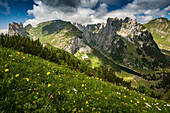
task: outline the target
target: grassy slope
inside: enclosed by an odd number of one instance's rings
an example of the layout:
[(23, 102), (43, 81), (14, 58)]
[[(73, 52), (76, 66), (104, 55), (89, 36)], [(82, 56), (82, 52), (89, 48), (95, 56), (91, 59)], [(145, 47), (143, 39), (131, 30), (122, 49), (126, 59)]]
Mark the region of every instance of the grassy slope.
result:
[[(157, 44), (158, 44), (159, 48), (163, 49), (168, 50), (170, 51), (170, 38), (169, 40), (170, 36), (170, 22), (169, 20), (165, 18), (161, 18), (163, 21), (164, 22), (158, 22), (156, 21), (160, 18), (156, 19), (152, 20), (151, 21), (144, 25), (144, 27), (145, 25), (150, 32), (151, 32), (154, 39)], [(161, 31), (163, 32), (158, 32)]]
[(52, 44), (50, 45), (63, 49), (61, 48), (69, 47), (73, 40), (75, 36), (80, 37), (81, 39), (82, 32), (80, 31), (74, 26), (70, 23), (69, 22), (65, 22), (60, 20), (55, 20), (57, 21), (51, 21), (42, 23), (37, 26), (37, 27), (30, 29), (25, 28), (27, 31), (28, 32), (31, 34), (28, 36), (35, 40), (39, 38), (41, 43), (47, 43)]
[[(11, 49), (4, 48), (0, 47), (0, 80), (1, 97), (0, 100), (0, 111), (3, 112), (4, 110), (10, 112), (19, 112), (23, 111), (30, 112), (34, 112), (38, 111), (43, 112), (74, 112), (78, 111), (87, 112), (116, 112), (120, 111), (129, 113), (130, 112), (150, 112), (157, 113), (162, 112), (167, 113), (170, 111), (170, 107), (165, 106), (167, 103), (160, 101), (154, 99), (140, 94), (133, 91), (129, 91), (124, 88), (113, 85), (107, 82), (102, 81), (97, 78), (90, 78), (78, 72), (70, 70), (61, 65), (56, 64), (31, 55), (20, 53)], [(147, 102), (150, 105), (146, 105)], [(157, 102), (160, 105), (156, 105)], [(158, 111), (160, 107), (161, 111)]]

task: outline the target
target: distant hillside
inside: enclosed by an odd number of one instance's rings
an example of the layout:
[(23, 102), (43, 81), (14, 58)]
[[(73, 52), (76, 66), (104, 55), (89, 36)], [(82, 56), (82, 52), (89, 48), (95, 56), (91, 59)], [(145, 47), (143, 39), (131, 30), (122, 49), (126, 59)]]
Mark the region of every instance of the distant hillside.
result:
[(67, 22), (60, 20), (53, 20), (55, 21), (44, 22), (37, 25), (37, 27), (33, 28), (30, 24), (25, 27), (25, 29), (29, 34), (28, 36), (32, 39), (34, 40), (39, 39), (41, 43), (48, 43), (53, 46), (58, 48), (63, 49), (71, 53), (71, 45), (75, 37), (76, 38), (82, 38), (82, 32), (80, 31), (73, 25), (69, 22)]
[(149, 31), (151, 32), (154, 39), (158, 45), (160, 49), (164, 49), (170, 51), (170, 21), (166, 18), (156, 18), (158, 19), (154, 19), (150, 21), (146, 24), (143, 25), (146, 26)]

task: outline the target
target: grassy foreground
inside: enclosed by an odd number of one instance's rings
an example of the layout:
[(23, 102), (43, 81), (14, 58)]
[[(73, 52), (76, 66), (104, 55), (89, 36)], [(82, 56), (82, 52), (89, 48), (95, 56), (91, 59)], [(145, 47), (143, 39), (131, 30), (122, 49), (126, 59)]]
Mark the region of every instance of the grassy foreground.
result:
[(54, 63), (44, 60), (38, 57), (23, 53), (15, 51), (11, 49), (0, 47), (0, 96), (0, 111), (3, 112), (48, 112), (46, 113), (55, 112), (92, 112), (102, 113), (111, 112), (127, 113), (131, 112), (138, 113), (136, 112), (165, 113), (170, 113), (170, 105), (163, 101), (156, 100), (152, 98), (146, 96), (133, 91), (128, 91), (123, 87), (117, 86), (107, 82), (103, 81), (98, 78), (89, 77), (85, 75), (75, 71), (69, 69), (62, 65), (58, 65)]

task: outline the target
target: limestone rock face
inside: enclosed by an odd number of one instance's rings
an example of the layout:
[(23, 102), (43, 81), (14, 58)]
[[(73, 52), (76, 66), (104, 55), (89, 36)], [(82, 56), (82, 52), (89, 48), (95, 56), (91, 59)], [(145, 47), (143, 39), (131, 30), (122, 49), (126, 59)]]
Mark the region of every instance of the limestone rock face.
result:
[(83, 31), (83, 39), (87, 44), (101, 52), (102, 54), (107, 56), (117, 62), (124, 65), (132, 68), (135, 67), (146, 69), (152, 65), (157, 65), (158, 62), (163, 62), (164, 57), (157, 45), (154, 41), (152, 36), (150, 32), (148, 32), (146, 28), (135, 20), (133, 20), (127, 17), (124, 20), (116, 18), (108, 18), (107, 23), (105, 24), (98, 24), (83, 26), (78, 26), (79, 30)]
[(25, 28), (24, 30), (23, 25), (21, 22), (20, 24), (13, 22), (13, 24), (9, 24), (9, 28), (8, 32), (9, 36), (16, 35), (24, 36), (26, 33)]
[(79, 50), (79, 52), (91, 53), (89, 52), (91, 52), (91, 48), (89, 46), (84, 43), (83, 39), (81, 39), (77, 37), (75, 37), (71, 46), (71, 53), (74, 54)]

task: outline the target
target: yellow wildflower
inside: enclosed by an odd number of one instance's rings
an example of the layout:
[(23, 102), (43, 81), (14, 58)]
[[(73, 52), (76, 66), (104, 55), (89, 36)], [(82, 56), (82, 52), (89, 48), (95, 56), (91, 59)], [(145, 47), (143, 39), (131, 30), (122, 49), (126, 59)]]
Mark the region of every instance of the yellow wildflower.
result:
[(9, 70), (10, 69), (5, 69), (5, 72), (8, 72)]
[(47, 72), (47, 75), (51, 74), (49, 73), (51, 72)]
[(144, 101), (147, 99), (143, 98)]
[(39, 95), (38, 91), (37, 94), (38, 95)]
[(138, 100), (137, 103), (140, 103)]
[(48, 84), (48, 87), (52, 86), (50, 85), (52, 84)]
[(86, 101), (86, 104), (88, 104), (88, 101)]
[(22, 58), (25, 59), (25, 57)]
[(50, 98), (54, 98), (52, 94), (50, 97)]
[(33, 101), (34, 104), (37, 102)]
[(81, 108), (81, 111), (83, 111), (83, 108)]
[(132, 100), (129, 101), (132, 102)]
[(19, 75), (20, 74), (16, 74), (15, 77), (18, 77)]
[(33, 82), (36, 83), (36, 81)]
[(100, 92), (102, 93), (104, 91), (101, 90)]
[(62, 110), (65, 110), (63, 107)]
[(78, 77), (78, 75), (75, 76)]
[(42, 67), (45, 68), (45, 66)]
[(25, 104), (28, 106), (28, 103)]
[(123, 97), (126, 98), (126, 96)]
[(69, 89), (67, 92), (68, 93), (70, 93)]
[(61, 77), (61, 75), (58, 76)]
[(29, 89), (30, 92), (32, 89)]
[(137, 103), (134, 104), (137, 106)]
[(29, 81), (29, 78), (26, 78), (27, 81)]
[(89, 107), (89, 105), (86, 106)]
[(82, 84), (82, 87), (84, 87), (84, 84)]
[(36, 75), (41, 75), (39, 73)]
[(58, 91), (58, 95), (60, 95), (60, 91)]
[(107, 97), (104, 98), (107, 99)]

